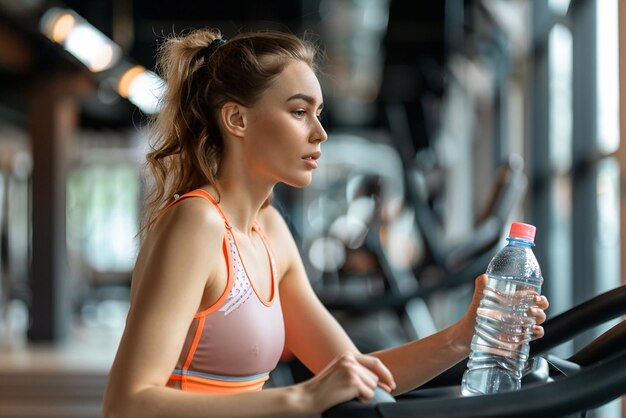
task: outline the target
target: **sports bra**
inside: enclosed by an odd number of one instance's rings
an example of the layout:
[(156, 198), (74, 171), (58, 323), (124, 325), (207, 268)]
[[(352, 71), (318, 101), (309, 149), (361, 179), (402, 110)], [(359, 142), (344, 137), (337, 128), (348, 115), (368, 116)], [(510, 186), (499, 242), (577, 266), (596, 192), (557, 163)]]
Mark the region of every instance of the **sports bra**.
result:
[(272, 291), (269, 300), (264, 300), (249, 278), (229, 222), (216, 200), (206, 190), (198, 189), (178, 197), (161, 212), (160, 216), (174, 204), (186, 198), (197, 197), (206, 199), (217, 209), (223, 219), (226, 229), (223, 239), (222, 250), (228, 273), (227, 284), (222, 294), (212, 306), (196, 313), (189, 328), (177, 363), (167, 382), (167, 386), (191, 392), (214, 393), (237, 393), (261, 390), (271, 371), (276, 367), (284, 347), (284, 325), (278, 289), (278, 274), (276, 264), (268, 240), (257, 223), (253, 224), (253, 231), (259, 235), (269, 258)]

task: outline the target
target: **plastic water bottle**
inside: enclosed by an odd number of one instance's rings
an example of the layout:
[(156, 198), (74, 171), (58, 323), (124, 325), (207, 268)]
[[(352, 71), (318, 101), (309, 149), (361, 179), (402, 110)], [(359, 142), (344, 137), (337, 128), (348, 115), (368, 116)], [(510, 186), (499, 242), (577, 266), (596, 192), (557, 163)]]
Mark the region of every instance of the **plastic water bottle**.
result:
[(471, 353), (466, 371), (462, 381), (462, 392), (464, 396), (495, 393), (519, 389), (521, 385), (521, 378), (529, 356), (529, 344), (535, 319), (528, 311), (530, 307), (535, 305), (534, 297), (541, 292), (542, 275), (537, 261), (532, 251), (536, 227), (523, 223), (512, 223), (507, 245), (494, 256), (487, 269), (488, 281), (478, 309), (474, 336), (471, 342)]

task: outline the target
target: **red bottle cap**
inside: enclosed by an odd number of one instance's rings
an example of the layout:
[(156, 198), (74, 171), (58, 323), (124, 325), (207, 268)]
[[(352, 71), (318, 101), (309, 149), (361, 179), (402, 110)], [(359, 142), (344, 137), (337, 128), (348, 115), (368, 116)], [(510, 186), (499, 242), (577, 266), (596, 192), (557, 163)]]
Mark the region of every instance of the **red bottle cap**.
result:
[(509, 237), (514, 238), (518, 238), (530, 242), (534, 242), (535, 235), (536, 231), (536, 227), (532, 225), (518, 222), (513, 222), (510, 229)]

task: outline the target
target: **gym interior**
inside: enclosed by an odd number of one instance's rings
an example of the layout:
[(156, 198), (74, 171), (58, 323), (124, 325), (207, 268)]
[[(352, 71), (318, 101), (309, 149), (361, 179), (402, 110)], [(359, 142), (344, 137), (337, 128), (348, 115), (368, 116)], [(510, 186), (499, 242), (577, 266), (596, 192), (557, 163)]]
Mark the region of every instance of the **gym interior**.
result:
[[(619, 0), (303, 0), (211, 2), (148, 0), (0, 0), (0, 418), (100, 417), (103, 390), (128, 311), (131, 278), (139, 243), (137, 236), (146, 184), (144, 161), (149, 148), (147, 119), (159, 109), (156, 101), (163, 84), (154, 69), (158, 43), (170, 34), (207, 26), (220, 28), (228, 37), (247, 30), (278, 30), (309, 36), (327, 55), (320, 77), (326, 108), (322, 122), (329, 136), (311, 185), (303, 190), (277, 185), (274, 200), (293, 231), (314, 290), (364, 353), (429, 335), (459, 319), (472, 298), (473, 282), (503, 245), (511, 222), (520, 221), (537, 226), (535, 253), (545, 278), (542, 292), (550, 299), (545, 343), (535, 353), (580, 363), (575, 371), (533, 382), (517, 394), (485, 400), (490, 413), (470, 415), (478, 401), (460, 398), (444, 388), (460, 384), (457, 374), (391, 406), (366, 409), (360, 404), (329, 412), (328, 417), (578, 416), (616, 418), (626, 416), (623, 318), (626, 313), (626, 193), (621, 186), (626, 170), (626, 150), (619, 139), (626, 136), (626, 2)], [(271, 377), (271, 386), (289, 385), (307, 374), (295, 359), (285, 356)]]

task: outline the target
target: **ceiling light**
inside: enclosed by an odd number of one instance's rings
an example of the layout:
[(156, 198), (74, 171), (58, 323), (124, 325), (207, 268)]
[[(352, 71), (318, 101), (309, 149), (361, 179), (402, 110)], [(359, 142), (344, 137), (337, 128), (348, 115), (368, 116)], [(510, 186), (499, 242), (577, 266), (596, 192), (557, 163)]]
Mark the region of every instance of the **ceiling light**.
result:
[(123, 73), (119, 78), (117, 85), (117, 90), (121, 97), (126, 98), (142, 110), (144, 113), (151, 114), (158, 112), (159, 108), (160, 100), (166, 89), (166, 84), (158, 75), (142, 66), (134, 66)]
[(121, 48), (72, 10), (57, 8), (51, 8), (41, 17), (40, 26), (41, 32), (54, 42), (61, 44), (64, 48), (85, 65), (93, 72), (98, 72), (106, 70), (114, 66), (121, 57)]

